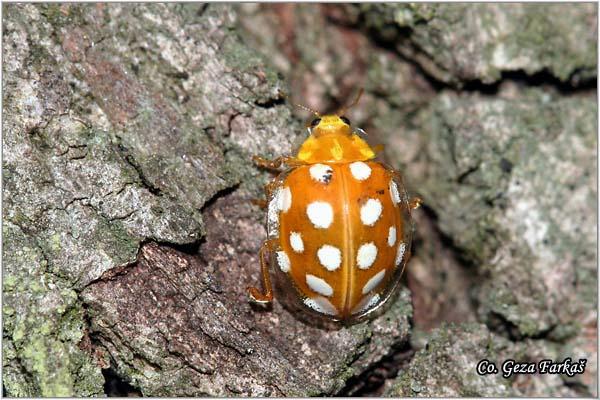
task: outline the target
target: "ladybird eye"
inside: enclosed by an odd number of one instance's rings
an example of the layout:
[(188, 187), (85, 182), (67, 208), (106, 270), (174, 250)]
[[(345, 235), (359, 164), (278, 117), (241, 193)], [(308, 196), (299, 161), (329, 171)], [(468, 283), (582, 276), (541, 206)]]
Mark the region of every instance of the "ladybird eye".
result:
[(321, 118), (317, 118), (313, 120), (312, 121), (310, 125), (312, 126), (310, 127), (314, 127), (316, 126), (321, 122)]
[(350, 124), (351, 124), (349, 119), (347, 117), (343, 116), (341, 116), (340, 119), (346, 124), (350, 126)]

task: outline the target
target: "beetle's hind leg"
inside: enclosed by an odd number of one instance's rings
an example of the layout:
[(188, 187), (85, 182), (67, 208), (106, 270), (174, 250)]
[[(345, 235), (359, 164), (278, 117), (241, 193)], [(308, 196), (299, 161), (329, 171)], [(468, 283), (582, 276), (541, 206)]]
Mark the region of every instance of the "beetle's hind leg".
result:
[(273, 301), (273, 293), (271, 281), (269, 273), (269, 265), (265, 253), (273, 251), (277, 243), (277, 239), (270, 239), (263, 242), (259, 252), (259, 256), (261, 267), (261, 271), (263, 283), (264, 293), (261, 293), (258, 288), (249, 286), (247, 290), (251, 299), (255, 302), (262, 304), (267, 304)]
[(423, 200), (419, 197), (412, 197), (409, 201), (409, 205), (410, 209), (415, 210), (420, 207), (423, 202)]

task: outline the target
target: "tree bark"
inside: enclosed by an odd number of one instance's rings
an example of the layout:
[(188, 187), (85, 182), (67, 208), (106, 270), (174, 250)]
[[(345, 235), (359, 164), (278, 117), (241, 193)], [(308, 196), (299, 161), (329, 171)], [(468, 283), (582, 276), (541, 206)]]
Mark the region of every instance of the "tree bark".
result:
[[(3, 343), (4, 391), (11, 396), (91, 396), (111, 394), (111, 380), (127, 382), (126, 394), (153, 396), (307, 396), (315, 395), (542, 396), (597, 395), (596, 226), (596, 8), (592, 5), (451, 4), (325, 5), (110, 4), (10, 4), (3, 7), (3, 295)], [(424, 197), (425, 207), (416, 216), (418, 230), (405, 288), (387, 312), (373, 321), (329, 331), (299, 320), (276, 301), (270, 309), (250, 305), (244, 288), (259, 284), (258, 248), (265, 237), (264, 213), (250, 202), (272, 176), (252, 166), (251, 155), (271, 157), (288, 154), (304, 136), (303, 113), (289, 105), (300, 102), (325, 113), (350, 102), (360, 86), (366, 89), (360, 104), (348, 113), (351, 121), (386, 146), (387, 161), (403, 172), (411, 192)], [(563, 359), (588, 358), (586, 373), (571, 378), (562, 375), (478, 376), (473, 368), (480, 358)]]

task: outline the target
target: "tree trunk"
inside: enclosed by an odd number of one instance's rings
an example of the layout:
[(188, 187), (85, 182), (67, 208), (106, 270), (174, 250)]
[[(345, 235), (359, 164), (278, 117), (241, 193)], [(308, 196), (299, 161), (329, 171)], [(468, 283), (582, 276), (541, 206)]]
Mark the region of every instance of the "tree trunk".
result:
[[(597, 396), (596, 141), (596, 6), (585, 4), (444, 4), (328, 5), (306, 4), (109, 4), (10, 4), (3, 6), (3, 262), (3, 339), (4, 392), (10, 396), (97, 396), (105, 394), (160, 396), (292, 396), (332, 395), (519, 396)], [(270, 157), (288, 154), (304, 136), (303, 111), (290, 106), (300, 102), (325, 113), (349, 102), (360, 86), (366, 89), (361, 102), (349, 114), (350, 120), (386, 146), (388, 162), (402, 171), (411, 192), (424, 197), (425, 207), (416, 214), (417, 232), (407, 283), (390, 309), (375, 320), (331, 331), (300, 320), (276, 302), (266, 309), (249, 304), (245, 287), (259, 284), (258, 248), (266, 236), (263, 212), (251, 203), (272, 176), (252, 165), (251, 155)], [(584, 375), (477, 376), (475, 366), (480, 359), (534, 361), (588, 358)]]

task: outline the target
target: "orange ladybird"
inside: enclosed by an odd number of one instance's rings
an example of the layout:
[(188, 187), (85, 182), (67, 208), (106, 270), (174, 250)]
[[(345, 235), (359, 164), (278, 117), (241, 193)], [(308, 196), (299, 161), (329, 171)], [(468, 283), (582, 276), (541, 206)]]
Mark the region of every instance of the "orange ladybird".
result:
[[(352, 128), (348, 119), (340, 113), (322, 116), (313, 111), (316, 116), (308, 129), (309, 135), (294, 157), (281, 157), (271, 161), (254, 156), (255, 161), (263, 167), (276, 168), (284, 163), (291, 167), (266, 186), (268, 211), (267, 216), (268, 239), (262, 245), (260, 255), (264, 293), (253, 287), (248, 289), (252, 300), (261, 303), (270, 303), (274, 297), (268, 268), (270, 263), (274, 263), (287, 296), (288, 303), (330, 320), (353, 324), (374, 315), (394, 293), (409, 257), (412, 234), (411, 210), (419, 207), (420, 199), (409, 200), (399, 173), (375, 160), (377, 154), (361, 136), (361, 130)], [(267, 251), (272, 254), (270, 262), (266, 257)]]

